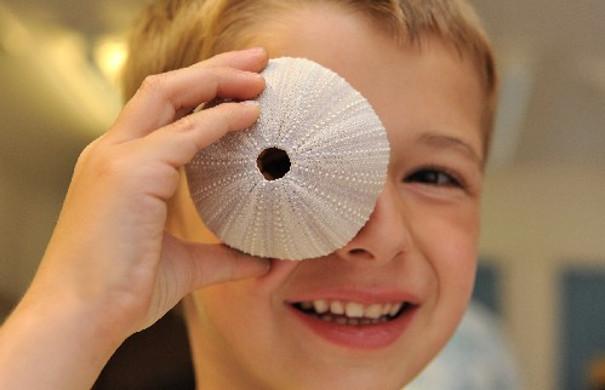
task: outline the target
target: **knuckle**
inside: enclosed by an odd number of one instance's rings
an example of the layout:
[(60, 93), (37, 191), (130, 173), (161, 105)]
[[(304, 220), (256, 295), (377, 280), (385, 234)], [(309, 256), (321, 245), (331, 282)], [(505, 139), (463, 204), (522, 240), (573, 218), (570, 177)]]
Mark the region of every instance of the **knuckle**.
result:
[(191, 114), (186, 116), (180, 119), (172, 125), (172, 127), (175, 131), (180, 132), (186, 132), (193, 131), (197, 126), (197, 125), (196, 121), (192, 118)]
[(150, 75), (145, 78), (142, 83), (140, 89), (141, 92), (147, 94), (161, 94), (165, 83), (166, 75), (164, 74), (156, 74), (154, 75)]
[(75, 169), (76, 171), (80, 170), (82, 166), (87, 165), (102, 149), (102, 138), (104, 137), (99, 137), (84, 147), (78, 156), (75, 165)]
[(126, 158), (114, 155), (104, 154), (103, 156), (97, 159), (95, 166), (95, 174), (99, 177), (116, 179), (121, 178), (125, 180), (128, 174), (129, 170), (129, 164)]
[(167, 192), (171, 194), (175, 192), (176, 191), (179, 184), (180, 179), (180, 175), (179, 171), (171, 167), (165, 170), (166, 184), (163, 188), (166, 188)]
[(90, 158), (90, 157), (94, 152), (95, 147), (94, 142), (92, 142), (84, 147), (84, 148), (80, 153), (78, 157), (76, 162), (76, 166), (80, 166), (85, 164)]
[(238, 69), (227, 67), (218, 67), (210, 70), (212, 74), (209, 81), (210, 81), (212, 87), (214, 87), (218, 92), (222, 88), (224, 84), (232, 82), (236, 82), (248, 76), (248, 72), (243, 71)]
[(155, 164), (148, 164), (144, 169), (137, 173), (137, 179), (142, 183), (148, 183), (144, 186), (149, 191), (146, 193), (153, 195), (157, 198), (167, 200), (172, 197), (178, 188), (180, 176), (178, 170), (168, 164), (160, 163)]
[(225, 120), (225, 125), (228, 131), (233, 131), (241, 129), (243, 120), (249, 114), (245, 107), (244, 107), (239, 103), (227, 103), (224, 108), (223, 116)]
[(220, 84), (221, 77), (219, 72), (216, 71), (216, 69), (212, 69), (206, 77), (205, 85), (208, 90), (212, 91), (212, 94), (215, 95), (219, 92)]
[(215, 85), (213, 84), (218, 84), (218, 80), (222, 78), (226, 71), (226, 68), (217, 66), (212, 66), (214, 67), (209, 67), (200, 69), (201, 74), (204, 81), (205, 85), (210, 86)]
[(210, 70), (215, 77), (218, 78), (229, 76), (237, 72), (237, 70), (232, 68), (222, 66), (220, 67), (211, 68)]

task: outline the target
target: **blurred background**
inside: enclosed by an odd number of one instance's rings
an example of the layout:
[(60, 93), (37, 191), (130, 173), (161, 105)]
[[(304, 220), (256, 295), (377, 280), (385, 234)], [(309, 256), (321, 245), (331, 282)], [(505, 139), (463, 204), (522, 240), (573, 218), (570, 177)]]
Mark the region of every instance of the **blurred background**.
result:
[[(480, 268), (475, 298), (498, 320), (498, 331), (516, 365), (524, 389), (603, 389), (605, 357), (605, 22), (605, 1), (599, 0), (473, 0), (497, 48), (503, 83), (500, 112), (484, 194)], [(119, 70), (127, 55), (123, 39), (125, 30), (143, 4), (144, 0), (22, 0), (0, 1), (0, 320), (4, 317), (27, 288), (53, 228), (77, 157), (83, 147), (108, 127), (122, 104), (116, 87)], [(184, 339), (174, 335), (171, 319), (155, 328), (154, 341), (169, 336), (153, 356), (174, 356), (174, 361), (186, 361), (187, 351), (175, 350), (171, 337), (184, 344)]]

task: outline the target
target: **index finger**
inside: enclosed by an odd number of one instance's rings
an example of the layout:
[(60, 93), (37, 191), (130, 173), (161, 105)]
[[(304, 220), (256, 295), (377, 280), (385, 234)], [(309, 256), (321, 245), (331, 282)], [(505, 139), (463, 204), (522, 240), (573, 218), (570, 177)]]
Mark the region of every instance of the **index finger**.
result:
[(246, 71), (255, 72), (259, 72), (263, 70), (267, 64), (267, 53), (265, 49), (260, 47), (253, 48), (235, 51), (231, 51), (222, 53), (193, 65), (195, 67), (230, 67)]
[[(174, 70), (163, 74), (148, 77), (130, 101), (126, 104), (109, 133), (111, 141), (120, 142), (141, 137), (178, 119), (185, 110), (191, 110), (200, 104), (213, 99), (217, 96), (247, 100), (258, 96), (264, 86), (263, 78), (254, 73), (263, 69), (266, 65), (268, 60), (266, 52), (262, 48), (233, 52), (224, 53), (207, 60), (186, 68)], [(228, 65), (236, 65), (235, 68)]]

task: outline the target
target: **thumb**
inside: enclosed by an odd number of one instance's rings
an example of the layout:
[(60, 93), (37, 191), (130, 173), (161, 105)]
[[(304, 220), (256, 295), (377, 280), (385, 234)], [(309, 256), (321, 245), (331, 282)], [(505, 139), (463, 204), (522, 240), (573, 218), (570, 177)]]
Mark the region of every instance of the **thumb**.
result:
[(264, 275), (270, 268), (270, 260), (249, 256), (223, 245), (208, 245), (185, 242), (165, 232), (161, 253), (159, 267), (156, 275), (147, 313), (137, 330), (144, 329), (152, 325), (179, 302), (182, 298), (195, 290), (211, 284)]
[(261, 276), (269, 271), (271, 262), (267, 259), (250, 256), (222, 244), (202, 244), (183, 241), (173, 237), (165, 237), (163, 248), (163, 257), (168, 257), (170, 265), (177, 279), (183, 280), (183, 287), (187, 291), (182, 291), (183, 296), (197, 289), (214, 284), (228, 281)]

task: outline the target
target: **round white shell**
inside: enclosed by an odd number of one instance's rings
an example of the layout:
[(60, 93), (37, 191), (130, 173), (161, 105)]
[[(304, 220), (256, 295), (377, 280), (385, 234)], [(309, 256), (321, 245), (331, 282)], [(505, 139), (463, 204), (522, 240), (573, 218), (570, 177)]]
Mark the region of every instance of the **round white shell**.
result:
[[(294, 260), (299, 260), (324, 256), (347, 244), (367, 222), (385, 183), (390, 150), (386, 132), (380, 120), (366, 99), (338, 74), (310, 60), (285, 57), (271, 60), (263, 73), (267, 86), (258, 99), (262, 113), (256, 124), (247, 130), (231, 133), (198, 153), (186, 167), (191, 196), (203, 221), (225, 244), (255, 256)], [(290, 171), (280, 179), (267, 180), (257, 166), (257, 157), (266, 149), (272, 146), (286, 151), (291, 161)]]

